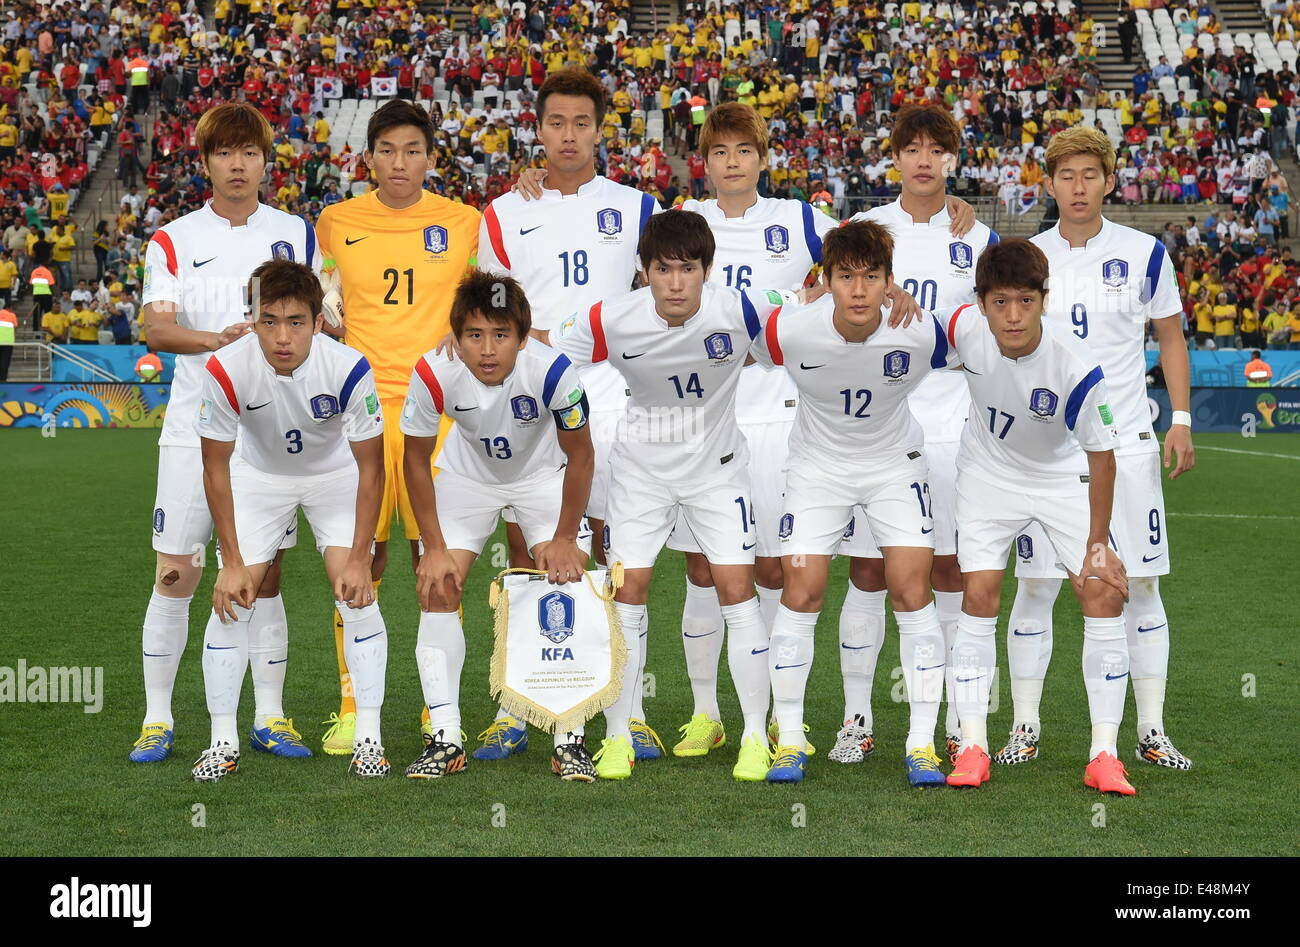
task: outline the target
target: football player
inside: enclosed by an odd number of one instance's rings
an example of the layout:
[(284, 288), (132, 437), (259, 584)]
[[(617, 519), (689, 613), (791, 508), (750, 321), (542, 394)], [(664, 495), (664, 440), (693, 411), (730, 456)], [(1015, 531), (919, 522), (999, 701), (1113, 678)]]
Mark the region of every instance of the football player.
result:
[(212, 743), (193, 766), (195, 780), (218, 780), (238, 770), (236, 712), (250, 648), (249, 627), (259, 589), (284, 534), (295, 526), (300, 508), (310, 524), (345, 625), (347, 657), (355, 677), (357, 708), (356, 740), (350, 770), (362, 777), (383, 777), (390, 771), (379, 732), (387, 658), (387, 630), (374, 598), (370, 567), (374, 525), (384, 488), (383, 418), (367, 358), (322, 334), (322, 290), (315, 273), (303, 264), (278, 259), (255, 268), (249, 285), (255, 316), (253, 331), (208, 358), (196, 422), (203, 458), (203, 482), (224, 559), (213, 592), (213, 610), (205, 633), (203, 668), (208, 707), (212, 720)]
[[(978, 221), (965, 231), (957, 230), (944, 189), (961, 142), (961, 130), (948, 110), (937, 106), (904, 106), (895, 118), (890, 140), (893, 160), (901, 175), (902, 193), (897, 200), (855, 215), (854, 220), (871, 220), (886, 226), (894, 239), (894, 280), (915, 297), (923, 310), (945, 313), (974, 300), (974, 272), (981, 252), (998, 241), (998, 235)], [(885, 565), (868, 523), (856, 516), (840, 551), (850, 556), (850, 580), (840, 615), (840, 659), (845, 698), (844, 722), (828, 758), (840, 763), (860, 763), (875, 747), (870, 693), (885, 629)], [(940, 371), (927, 374), (910, 398), (910, 406), (924, 433), (931, 510), (935, 523), (935, 554), (930, 582), (946, 643), (951, 646), (960, 610), (962, 580), (957, 563), (954, 513), (957, 448), (970, 400), (963, 373)], [(959, 726), (951, 695), (951, 668), (947, 670), (946, 749), (950, 762), (956, 759)]]
[[(419, 567), (418, 527), (406, 490), (399, 420), (413, 364), (447, 334), (451, 302), (456, 287), (476, 257), (480, 216), (476, 209), (422, 189), (432, 165), (433, 128), (423, 107), (398, 98), (374, 111), (367, 126), (366, 166), (372, 168), (377, 186), (370, 193), (326, 207), (319, 218), (318, 233), (327, 268), (341, 286), (344, 340), (370, 360), (385, 416), (386, 489), (376, 526), (373, 577), (381, 581), (388, 559), (388, 542), (395, 517), (400, 514), (410, 545), (412, 568)], [(326, 754), (350, 753), (356, 719), (341, 617), (336, 613), (334, 628), (342, 704), (323, 740)], [(422, 710), (421, 733), (426, 743), (433, 737), (427, 707)]]
[[(409, 778), (435, 778), (465, 770), (466, 759), (460, 736), (459, 683), (465, 655), (465, 638), (458, 610), (466, 576), (505, 509), (512, 509), (532, 559), (558, 583), (581, 581), (590, 551), (579, 545), (579, 528), (588, 497), (594, 464), (586, 392), (569, 359), (530, 337), (531, 307), (520, 284), (511, 278), (477, 272), (467, 275), (455, 293), (450, 320), (461, 358), (450, 362), (430, 352), (415, 363), (402, 416), (408, 487), (424, 545), (416, 577), (421, 613), (416, 662), (435, 735), (420, 757), (405, 770)], [(565, 780), (593, 782), (596, 770), (580, 734), (571, 734), (553, 750), (552, 769)], [(438, 479), (431, 478), (430, 461), (443, 415), (456, 421), (439, 456)]]
[[(1047, 187), (1061, 209), (1058, 225), (1031, 238), (1049, 259), (1052, 283), (1044, 319), (1087, 344), (1105, 373), (1120, 439), (1115, 448), (1117, 471), (1111, 530), (1127, 558), (1131, 593), (1125, 615), (1137, 720), (1137, 758), (1152, 764), (1184, 771), (1192, 765), (1165, 733), (1163, 711), (1170, 650), (1169, 622), (1159, 591), (1160, 577), (1170, 572), (1169, 540), (1160, 475), (1161, 447), (1153, 432), (1146, 390), (1145, 344), (1149, 326), (1157, 342), (1173, 413), (1162, 456), (1173, 480), (1193, 468), (1188, 355), (1181, 328), (1182, 302), (1173, 266), (1162, 240), (1103, 218), (1102, 200), (1114, 187), (1115, 153), (1104, 133), (1079, 126), (1053, 136), (1046, 153)], [(1008, 649), (1015, 717), (1009, 740), (995, 760), (1014, 765), (1035, 758), (1041, 733), (1039, 710), (1043, 682), (1052, 651), (1052, 609), (1065, 575), (1046, 549), (1042, 531), (1032, 527), (1017, 539), (1017, 592), (1012, 611)]]
[(957, 634), (950, 653), (961, 732), (961, 751), (947, 781), (950, 786), (976, 787), (989, 779), (990, 762), (986, 726), (991, 681), (996, 669), (996, 627), (1007, 554), (1017, 535), (1032, 521), (1043, 529), (1056, 560), (1066, 569), (1083, 611), (1083, 673), (1091, 720), (1091, 746), (1083, 783), (1104, 792), (1135, 794), (1117, 754), (1116, 741), (1123, 710), (1130, 662), (1122, 608), (1130, 587), (1120, 555), (1109, 543), (1116, 466), (1114, 448), (1119, 441), (1102, 368), (1088, 345), (1042, 315), (1047, 294), (1048, 262), (1041, 249), (1019, 238), (986, 249), (975, 272), (978, 304), (961, 306), (947, 320), (947, 335), (966, 369), (972, 400), (960, 447), (956, 514), (964, 589)]
[(894, 245), (889, 232), (881, 224), (855, 220), (829, 233), (824, 241), (823, 280), (831, 295), (809, 305), (779, 310), (770, 317), (755, 353), (760, 364), (786, 368), (798, 389), (799, 403), (790, 440), (779, 534), (784, 586), (771, 633), (769, 664), (779, 737), (768, 782), (799, 782), (804, 778), (807, 756), (803, 734), (803, 697), (813, 658), (815, 629), (826, 588), (829, 564), (857, 507), (879, 541), (899, 630), (900, 652), (911, 717), (905, 752), (906, 776), (913, 787), (945, 784), (933, 743), (944, 678), (945, 644), (929, 586), (935, 541), (923, 435), (908, 406), (909, 396), (929, 372), (947, 368), (952, 358), (944, 330), (931, 312), (903, 328), (886, 325), (885, 292), (890, 280)]
[[(205, 112), (196, 126), (196, 145), (214, 196), (201, 208), (158, 228), (146, 249), (143, 320), (151, 351), (176, 352), (175, 374), (159, 444), (159, 468), (153, 522), (153, 546), (157, 555), (154, 589), (145, 615), (142, 639), (146, 708), (141, 733), (128, 758), (135, 762), (157, 762), (169, 757), (173, 744), (172, 691), (189, 632), (189, 607), (203, 570), (203, 552), (212, 535), (213, 523), (202, 489), (202, 461), (194, 421), (208, 356), (250, 331), (244, 296), (253, 268), (272, 258), (301, 262), (319, 271), (320, 259), (311, 223), (259, 202), (259, 187), (273, 148), (273, 133), (265, 118), (249, 104), (227, 103)], [(279, 588), (278, 556), (267, 571), (248, 633), (256, 707), (249, 746), (281, 756), (311, 756), (282, 708), (282, 693), (288, 657), (286, 616)], [(297, 536), (290, 530), (281, 545), (293, 546)]]
[[(581, 66), (551, 72), (538, 92), (539, 139), (546, 149), (547, 169), (527, 173), (516, 189), (495, 199), (487, 208), (480, 227), (478, 264), (481, 270), (515, 277), (528, 295), (534, 328), (551, 330), (576, 309), (630, 291), (637, 273), (636, 243), (648, 219), (661, 209), (652, 196), (596, 174), (595, 154), (606, 107), (605, 92), (599, 80)], [(603, 362), (585, 367), (581, 373), (591, 408), (590, 434), (596, 451), (595, 471), (587, 511), (591, 531), (600, 536), (606, 516), (609, 458), (614, 430), (627, 402), (626, 386), (617, 369)], [(528, 747), (525, 724), (501, 708), (492, 724), (480, 735), (484, 743), (471, 754), (477, 759), (496, 761)], [(632, 736), (639, 760), (661, 756), (660, 739), (646, 723), (639, 699), (633, 713)], [(508, 523), (512, 565), (530, 566), (529, 554), (517, 524)], [(555, 733), (556, 748), (581, 741), (582, 733)], [(603, 561), (603, 548), (597, 547), (597, 561)]]
[(734, 400), (744, 359), (774, 306), (764, 294), (748, 294), (706, 283), (715, 245), (706, 220), (696, 213), (680, 212), (655, 216), (644, 227), (638, 249), (648, 287), (596, 303), (566, 318), (549, 339), (578, 366), (608, 361), (617, 362), (631, 392), (626, 415), (611, 453), (606, 533), (608, 561), (622, 561), (626, 578), (615, 599), (629, 653), (620, 698), (606, 713), (608, 734), (595, 758), (601, 779), (628, 778), (635, 759), (629, 722), (641, 665), (639, 657), (653, 566), (680, 512), (708, 560), (729, 633), (729, 661), (745, 721), (734, 777), (743, 780), (764, 780), (770, 758), (763, 730), (768, 701), (767, 638), (754, 588), (754, 549), (746, 444), (735, 422)]

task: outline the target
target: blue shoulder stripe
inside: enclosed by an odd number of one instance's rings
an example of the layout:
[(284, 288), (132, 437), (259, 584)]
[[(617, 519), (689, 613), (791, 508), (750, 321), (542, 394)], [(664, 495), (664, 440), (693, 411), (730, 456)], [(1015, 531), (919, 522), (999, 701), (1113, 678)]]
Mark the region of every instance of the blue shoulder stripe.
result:
[(363, 356), (356, 363), (345, 380), (340, 396), (340, 410), (345, 410), (353, 390), (360, 381), (371, 369), (367, 359)]
[(651, 195), (647, 193), (643, 193), (642, 197), (639, 233), (643, 230), (655, 212), (657, 205), (655, 198)]
[(931, 368), (936, 370), (946, 368), (949, 346), (945, 330), (936, 317), (931, 315), (935, 333), (935, 346), (931, 360)]
[(1156, 238), (1146, 269), (1146, 277), (1141, 288), (1140, 301), (1145, 304), (1151, 301), (1155, 296), (1167, 250), (1162, 240)]
[(1068, 429), (1074, 430), (1079, 413), (1088, 394), (1103, 379), (1103, 373), (1100, 366), (1096, 366), (1078, 383), (1068, 396), (1065, 411), (1065, 421)]
[(811, 205), (805, 202), (801, 205), (806, 244), (814, 263), (822, 263), (822, 241), (816, 231), (813, 214), (816, 213)]
[(990, 247), (1000, 243), (1000, 238), (997, 232), (990, 229), (990, 236), (985, 248)]
[(549, 368), (544, 380), (543, 397), (544, 404), (549, 408), (552, 399), (564, 373), (571, 367), (571, 363), (565, 354), (560, 354), (553, 362)]
[(740, 290), (741, 303), (747, 331), (751, 340), (756, 338), (762, 328), (756, 309), (746, 293)]
[(316, 248), (316, 237), (313, 225), (306, 217), (302, 218), (306, 231), (306, 259), (302, 262), (310, 268), (312, 266)]

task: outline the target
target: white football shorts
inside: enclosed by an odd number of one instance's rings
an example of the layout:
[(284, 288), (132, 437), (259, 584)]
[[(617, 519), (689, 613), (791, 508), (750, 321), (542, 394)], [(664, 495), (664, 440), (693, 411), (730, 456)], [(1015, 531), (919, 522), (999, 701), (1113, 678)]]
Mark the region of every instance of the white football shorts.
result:
[[(785, 487), (784, 469), (788, 453), (788, 442), (793, 423), (793, 419), (738, 425), (748, 444), (752, 504), (748, 511), (751, 526), (757, 538), (756, 555), (760, 557), (778, 557), (782, 554), (779, 547), (778, 529)], [(699, 553), (699, 548), (679, 512), (677, 523), (667, 542), (668, 548), (679, 551)]]
[[(205, 549), (213, 537), (213, 523), (203, 484), (202, 448), (182, 446), (160, 446), (155, 506), (153, 514), (153, 549), (161, 554), (190, 556)], [(290, 548), (297, 544), (296, 530), (287, 528), (281, 536), (278, 548)], [(231, 458), (232, 473), (238, 460), (237, 455)]]
[(249, 565), (271, 561), (287, 536), (296, 536), (299, 508), (303, 511), (312, 530), (318, 551), (333, 546), (349, 549), (353, 546), (358, 473), (355, 464), (337, 471), (311, 476), (285, 476), (262, 472), (235, 456), (230, 464), (236, 531), (242, 558)]
[[(1167, 575), (1171, 571), (1161, 476), (1161, 454), (1157, 451), (1143, 453), (1116, 455), (1116, 478), (1110, 530), (1112, 545), (1122, 552), (1127, 573), (1130, 577), (1149, 577)], [(1036, 524), (1031, 524), (1016, 539), (1016, 578), (1065, 578), (1067, 574), (1057, 566), (1045, 545), (1047, 537)]]
[[(956, 509), (956, 482), (959, 441), (925, 444), (925, 455), (928, 466), (928, 508), (934, 523), (935, 556), (955, 555), (957, 551)], [(882, 555), (864, 515), (859, 508), (850, 523), (839, 549), (839, 554), (856, 558), (879, 559)]]
[(876, 541), (882, 546), (900, 546), (934, 548), (934, 523), (927, 494), (927, 464), (925, 455), (919, 451), (909, 451), (899, 463), (849, 484), (828, 479), (821, 471), (796, 468), (787, 471), (783, 514), (777, 524), (781, 555), (834, 555), (854, 519), (855, 509), (860, 509)]
[(753, 564), (758, 540), (750, 516), (749, 471), (744, 463), (727, 465), (708, 481), (672, 484), (653, 478), (628, 461), (616, 459), (611, 463), (605, 541), (607, 562), (621, 561), (625, 568), (651, 568), (680, 517), (695, 544), (713, 565)]

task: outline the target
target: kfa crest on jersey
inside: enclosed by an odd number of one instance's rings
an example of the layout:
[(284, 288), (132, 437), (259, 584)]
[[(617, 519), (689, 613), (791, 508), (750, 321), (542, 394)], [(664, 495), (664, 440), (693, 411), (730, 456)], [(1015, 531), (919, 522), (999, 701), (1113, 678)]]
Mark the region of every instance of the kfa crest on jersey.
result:
[(317, 394), (310, 399), (310, 403), (313, 419), (317, 421), (326, 421), (340, 413), (340, 407), (338, 399), (334, 396), (329, 394)]
[(973, 280), (974, 274), (975, 253), (971, 245), (963, 241), (953, 241), (948, 244), (948, 265), (946, 270), (942, 271), (944, 278), (968, 282)]
[(1056, 414), (1059, 399), (1058, 395), (1046, 388), (1036, 388), (1031, 393), (1029, 407), (1036, 420), (1048, 420)]
[(423, 246), (425, 251), (435, 257), (443, 256), (449, 248), (449, 236), (446, 228), (438, 225), (432, 225), (423, 230)]
[(729, 333), (718, 332), (708, 336), (704, 341), (707, 357), (717, 363), (721, 363), (727, 360), (733, 353), (732, 341)]
[(271, 249), (272, 258), (276, 260), (281, 260), (294, 261), (294, 250), (292, 244), (288, 241), (278, 241), (272, 244)]
[(516, 420), (523, 424), (535, 423), (540, 417), (537, 401), (529, 396), (517, 396), (511, 399), (512, 414)]
[(1114, 288), (1123, 288), (1128, 281), (1129, 267), (1127, 261), (1114, 258), (1103, 262), (1102, 267), (1102, 281), (1106, 286)]
[(538, 619), (540, 634), (555, 644), (559, 645), (573, 635), (574, 616), (575, 610), (573, 598), (566, 593), (555, 591), (544, 596), (538, 600)]
[(604, 242), (623, 243), (623, 216), (621, 211), (616, 208), (609, 207), (596, 212), (596, 230)]
[(885, 384), (889, 385), (902, 383), (910, 370), (910, 353), (900, 350), (895, 350), (886, 354), (883, 359), (883, 373), (886, 379)]
[(780, 256), (785, 254), (791, 246), (788, 228), (782, 225), (771, 225), (764, 229), (764, 245), (766, 250), (774, 256)]

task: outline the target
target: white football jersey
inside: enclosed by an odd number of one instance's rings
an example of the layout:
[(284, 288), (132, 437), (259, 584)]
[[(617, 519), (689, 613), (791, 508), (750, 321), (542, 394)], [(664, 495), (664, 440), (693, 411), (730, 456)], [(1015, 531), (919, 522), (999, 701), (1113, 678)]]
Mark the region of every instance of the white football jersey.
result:
[(326, 474), (356, 464), (348, 442), (362, 441), (383, 433), (383, 421), (370, 365), (363, 355), (322, 333), (314, 334), (308, 358), (290, 375), (280, 375), (264, 357), (256, 335), (251, 333), (208, 356), (195, 422), (196, 436), (221, 441), (239, 440), (235, 451), (251, 466), (268, 474), (296, 476)]
[(908, 407), (908, 397), (929, 372), (956, 364), (943, 328), (932, 314), (927, 313), (907, 327), (889, 328), (887, 309), (877, 330), (862, 343), (847, 342), (833, 324), (834, 302), (828, 295), (807, 306), (785, 307), (771, 316), (753, 354), (760, 363), (785, 367), (798, 386), (799, 404), (790, 438), (787, 467), (815, 468), (832, 479), (856, 481), (865, 474), (898, 464), (899, 455), (921, 449), (925, 436)]
[(1031, 495), (1076, 494), (1082, 478), (1089, 474), (1085, 451), (1112, 450), (1120, 441), (1107, 399), (1106, 380), (1093, 352), (1082, 342), (1044, 319), (1041, 342), (1033, 353), (1015, 360), (1003, 357), (985, 317), (975, 303), (958, 308), (947, 320), (946, 334), (967, 373), (972, 402), (959, 448), (958, 467), (1007, 490), (1019, 490)]
[[(303, 219), (260, 203), (244, 227), (233, 227), (207, 205), (159, 228), (150, 241), (146, 253), (142, 304), (165, 301), (177, 304), (177, 324), (188, 329), (217, 332), (248, 316), (247, 283), (255, 267), (276, 257), (306, 263), (318, 274), (322, 264), (313, 226)], [(195, 413), (204, 379), (204, 368), (210, 352), (176, 355), (174, 377), (159, 444), (196, 447), (200, 444), (194, 430)]]
[(632, 394), (613, 446), (614, 456), (629, 459), (651, 476), (677, 484), (714, 477), (721, 469), (744, 466), (747, 460), (746, 442), (735, 420), (735, 398), (743, 362), (768, 316), (777, 309), (763, 293), (749, 294), (705, 283), (699, 311), (680, 326), (672, 327), (657, 314), (649, 286), (613, 299), (601, 301), (566, 319), (552, 337), (554, 345), (580, 366), (609, 360), (618, 364)]
[(568, 357), (533, 339), (519, 354), (513, 371), (498, 386), (481, 383), (461, 360), (451, 361), (429, 352), (415, 364), (402, 416), (401, 432), (417, 437), (436, 437), (442, 414), (457, 422), (447, 436), (437, 461), (438, 466), (476, 480), (497, 484), (514, 482), (546, 469), (557, 470), (566, 463), (554, 430), (578, 430), (588, 422), (584, 388)]
[[(598, 175), (567, 197), (556, 190), (544, 190), (541, 199), (526, 200), (515, 193), (502, 194), (486, 208), (480, 226), (478, 265), (480, 270), (512, 276), (522, 284), (530, 304), (533, 328), (550, 331), (574, 311), (584, 310), (597, 301), (630, 292), (639, 264), (637, 248), (641, 231), (652, 215), (663, 210), (652, 196)], [(583, 379), (594, 411), (619, 410), (626, 402), (625, 386), (617, 371), (607, 365), (583, 370)]]
[[(886, 226), (894, 237), (893, 278), (903, 290), (914, 296), (922, 309), (939, 313), (950, 313), (959, 306), (975, 301), (975, 269), (982, 251), (999, 242), (999, 236), (986, 225), (977, 221), (970, 232), (959, 239), (950, 234), (951, 219), (945, 206), (926, 223), (918, 223), (902, 208), (900, 199), (855, 215), (851, 220), (869, 220)], [(962, 372), (932, 372), (917, 389), (910, 401), (911, 410), (921, 424), (927, 443), (956, 442), (960, 439), (970, 399)]]
[[(715, 254), (709, 282), (741, 290), (756, 289), (798, 292), (814, 264), (822, 262), (822, 236), (839, 225), (837, 221), (803, 201), (760, 197), (741, 217), (727, 218), (715, 200), (682, 202), (678, 210), (697, 212), (706, 218), (715, 239)], [(738, 420), (743, 423), (790, 420), (798, 401), (794, 383), (784, 371), (751, 364), (742, 374), (736, 400)], [(782, 302), (795, 302), (792, 292)]]
[(1159, 451), (1152, 427), (1146, 387), (1145, 339), (1147, 319), (1180, 317), (1183, 307), (1172, 262), (1161, 239), (1102, 218), (1101, 231), (1082, 248), (1072, 249), (1057, 227), (1030, 238), (1047, 255), (1050, 273), (1044, 319), (1085, 341), (1104, 370), (1120, 438), (1115, 450), (1120, 454)]

